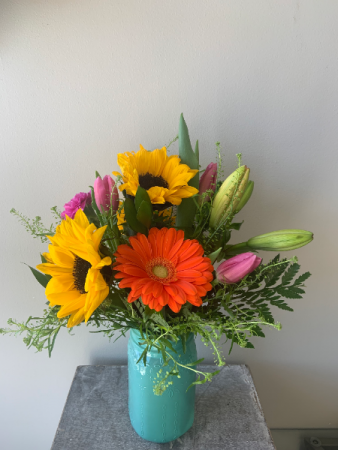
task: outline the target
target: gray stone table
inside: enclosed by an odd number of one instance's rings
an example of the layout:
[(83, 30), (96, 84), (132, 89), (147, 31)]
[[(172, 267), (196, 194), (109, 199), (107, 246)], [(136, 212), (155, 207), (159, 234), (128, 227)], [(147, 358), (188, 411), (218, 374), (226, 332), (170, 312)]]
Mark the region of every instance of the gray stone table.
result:
[[(127, 366), (79, 366), (76, 371), (51, 450), (153, 450), (157, 449), (198, 450), (271, 450), (275, 449), (255, 388), (249, 369), (244, 365), (229, 365), (222, 368), (221, 372), (213, 378), (212, 382), (197, 386), (196, 392), (195, 421), (191, 429), (176, 441), (165, 444), (158, 444), (145, 441), (137, 435), (130, 424), (128, 412), (128, 385)], [(200, 366), (203, 371), (213, 371), (215, 366)]]

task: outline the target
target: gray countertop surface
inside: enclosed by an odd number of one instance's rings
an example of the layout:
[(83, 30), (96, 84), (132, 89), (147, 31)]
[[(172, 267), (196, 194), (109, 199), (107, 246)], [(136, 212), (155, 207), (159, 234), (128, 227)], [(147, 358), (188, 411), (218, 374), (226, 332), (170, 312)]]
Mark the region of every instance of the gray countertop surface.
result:
[[(195, 421), (191, 429), (177, 440), (166, 444), (159, 444), (146, 441), (139, 437), (131, 426), (128, 413), (128, 373), (127, 366), (94, 366), (78, 366), (69, 393), (51, 450), (114, 450), (118, 449), (135, 450), (175, 449), (180, 450), (275, 450), (249, 369), (244, 365), (228, 365), (222, 368), (220, 374), (216, 375), (211, 382), (196, 387)], [(199, 366), (203, 371), (214, 371), (216, 366)]]

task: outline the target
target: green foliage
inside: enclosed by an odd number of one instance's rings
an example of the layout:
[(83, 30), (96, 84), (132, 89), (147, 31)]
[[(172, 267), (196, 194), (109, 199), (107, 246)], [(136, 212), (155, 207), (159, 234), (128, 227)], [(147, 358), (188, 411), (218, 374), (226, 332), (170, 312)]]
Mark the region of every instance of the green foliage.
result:
[(33, 219), (29, 218), (13, 208), (11, 209), (10, 213), (17, 217), (19, 221), (25, 228), (27, 232), (33, 236), (33, 238), (37, 238), (41, 240), (42, 244), (48, 241), (47, 235), (54, 235), (56, 227), (60, 222), (61, 218), (60, 217), (60, 213), (56, 207), (51, 208), (51, 212), (55, 220), (55, 223), (52, 223), (49, 228), (43, 225), (41, 217), (37, 216)]
[(95, 224), (94, 225), (98, 228), (99, 228), (101, 224), (98, 216), (95, 212), (93, 206), (87, 204), (84, 209), (84, 212), (90, 222)]
[(124, 208), (126, 221), (132, 230), (136, 232), (139, 232), (146, 235), (148, 234), (148, 228), (142, 223), (138, 220), (137, 215), (137, 211), (133, 200), (129, 198), (127, 198), (124, 202)]
[[(181, 161), (181, 163), (186, 164), (192, 169), (199, 169), (199, 153), (198, 140), (196, 143), (195, 152), (193, 151), (190, 140), (187, 126), (184, 119), (183, 114), (181, 114), (179, 126), (179, 154)], [(176, 226), (183, 229), (188, 229), (193, 226), (196, 209), (196, 203), (193, 198), (187, 198), (182, 200), (182, 203), (177, 208), (177, 213)], [(199, 189), (199, 178), (198, 173), (190, 180), (189, 185)]]
[(36, 279), (39, 283), (41, 285), (42, 285), (45, 289), (48, 283), (51, 278), (51, 276), (44, 274), (35, 269), (28, 265), (27, 265), (30, 269), (32, 273)]
[(34, 347), (39, 352), (46, 348), (50, 357), (54, 347), (57, 335), (62, 327), (66, 327), (67, 323), (67, 319), (58, 319), (57, 314), (59, 307), (45, 309), (42, 317), (34, 317), (30, 316), (26, 322), (22, 323), (16, 321), (10, 318), (7, 323), (12, 327), (10, 328), (0, 328), (0, 334), (5, 334), (20, 335), (25, 332), (25, 334), (23, 341), (28, 348)]
[[(271, 261), (265, 265), (261, 265), (257, 270), (248, 276), (239, 283), (230, 287), (231, 297), (231, 301), (228, 306), (233, 315), (239, 319), (248, 320), (260, 319), (270, 324), (276, 323), (271, 312), (271, 306), (275, 306), (280, 309), (288, 311), (294, 311), (286, 302), (285, 299), (300, 299), (304, 293), (303, 282), (311, 275), (308, 272), (295, 280), (294, 279), (300, 268), (299, 264), (295, 262), (294, 258), (290, 260), (285, 259), (281, 260), (279, 254)], [(261, 335), (261, 330), (257, 328), (256, 331), (258, 336)]]
[(139, 186), (136, 193), (135, 199), (136, 219), (148, 229), (150, 228), (152, 222), (153, 210), (152, 204), (148, 194), (146, 190)]

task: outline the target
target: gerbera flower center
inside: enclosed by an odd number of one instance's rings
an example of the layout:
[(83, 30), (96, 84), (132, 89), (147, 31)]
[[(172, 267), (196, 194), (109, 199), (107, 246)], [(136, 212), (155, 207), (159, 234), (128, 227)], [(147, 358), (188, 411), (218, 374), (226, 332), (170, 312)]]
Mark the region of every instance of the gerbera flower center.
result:
[(163, 283), (168, 283), (176, 280), (176, 270), (174, 264), (169, 260), (160, 256), (149, 261), (146, 266), (146, 270), (149, 277), (156, 281)]
[(150, 173), (145, 173), (147, 174), (139, 175), (139, 185), (146, 190), (148, 190), (151, 188), (156, 186), (161, 187), (168, 189), (169, 185), (167, 181), (161, 176), (155, 176)]
[(166, 278), (168, 275), (168, 271), (166, 267), (159, 265), (153, 267), (152, 271), (154, 275), (160, 278)]
[(73, 269), (74, 284), (76, 289), (82, 294), (86, 294), (85, 287), (86, 278), (89, 270), (91, 268), (91, 264), (87, 261), (77, 256), (75, 256), (74, 264)]

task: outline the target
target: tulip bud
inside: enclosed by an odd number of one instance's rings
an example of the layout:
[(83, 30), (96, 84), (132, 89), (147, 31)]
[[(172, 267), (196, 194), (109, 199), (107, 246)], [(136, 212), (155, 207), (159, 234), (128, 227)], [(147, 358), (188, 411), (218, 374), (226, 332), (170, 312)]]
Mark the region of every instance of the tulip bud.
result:
[(97, 206), (101, 212), (108, 211), (112, 208), (112, 211), (115, 212), (118, 210), (119, 204), (118, 191), (114, 181), (108, 174), (102, 180), (101, 177), (97, 177), (94, 183), (94, 191), (95, 199)]
[(214, 192), (216, 187), (217, 169), (217, 163), (210, 163), (202, 175), (199, 182), (199, 192), (200, 196), (199, 201), (200, 203), (209, 201), (210, 200), (210, 196), (209, 195), (201, 196), (207, 191), (212, 191)]
[(238, 282), (248, 274), (255, 270), (261, 263), (262, 259), (258, 257), (254, 254), (250, 252), (248, 252), (233, 257), (223, 262), (216, 270), (216, 275), (219, 282), (224, 283), (230, 284)]
[(247, 184), (246, 188), (242, 197), (236, 208), (235, 214), (239, 213), (239, 212), (246, 204), (249, 200), (252, 194), (254, 187), (254, 182), (250, 180), (249, 180)]
[(224, 181), (216, 195), (212, 207), (210, 221), (211, 228), (216, 228), (231, 214), (235, 213), (237, 207), (245, 191), (249, 179), (250, 169), (246, 166), (242, 166), (237, 169)]
[(295, 229), (286, 229), (268, 233), (254, 237), (248, 240), (246, 244), (251, 248), (255, 250), (276, 251), (282, 251), (293, 250), (299, 248), (308, 244), (313, 240), (313, 233), (308, 231), (301, 230)]

